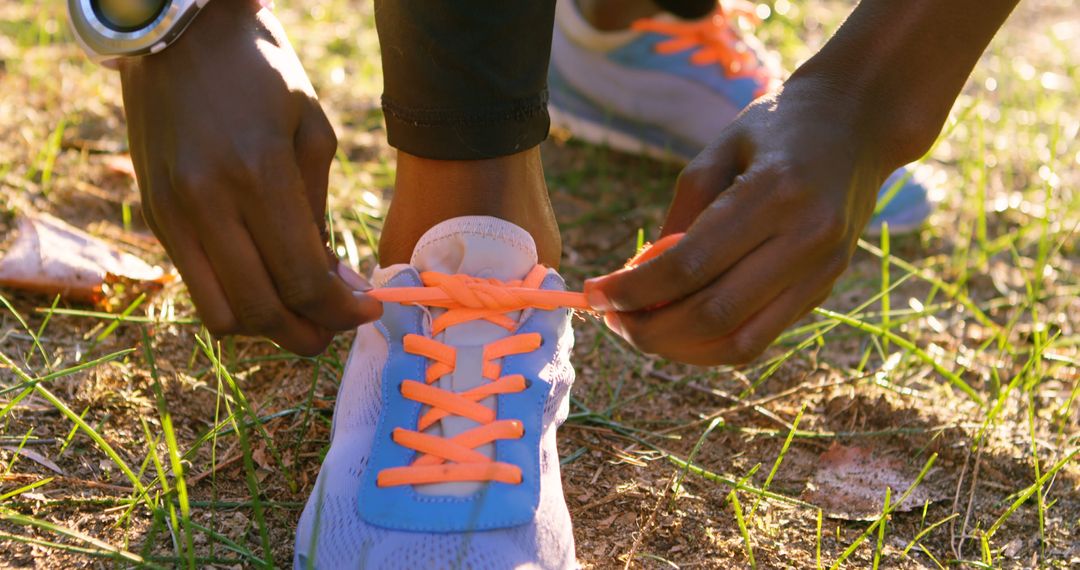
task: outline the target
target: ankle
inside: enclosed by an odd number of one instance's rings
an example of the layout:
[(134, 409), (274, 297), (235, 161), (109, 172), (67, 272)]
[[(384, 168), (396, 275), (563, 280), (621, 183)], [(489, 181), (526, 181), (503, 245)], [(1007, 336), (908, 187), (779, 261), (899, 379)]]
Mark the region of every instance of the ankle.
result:
[(627, 29), (636, 20), (653, 16), (662, 10), (651, 0), (567, 0), (574, 1), (585, 20), (597, 30), (606, 31), (615, 31)]
[(493, 159), (466, 161), (448, 161), (424, 159), (399, 151), (394, 195), (379, 244), (380, 264), (385, 267), (397, 263), (408, 263), (418, 240), (428, 229), (445, 220), (466, 215), (488, 215), (511, 222), (525, 229), (535, 240), (540, 263), (557, 269), (561, 255), (561, 239), (547, 192), (538, 146), (523, 152)]

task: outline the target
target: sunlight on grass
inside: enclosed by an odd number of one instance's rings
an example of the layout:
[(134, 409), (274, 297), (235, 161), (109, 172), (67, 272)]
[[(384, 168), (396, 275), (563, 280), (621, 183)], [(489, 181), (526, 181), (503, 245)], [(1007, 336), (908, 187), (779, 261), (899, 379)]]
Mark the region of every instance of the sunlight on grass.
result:
[[(830, 301), (784, 333), (764, 357), (743, 368), (694, 369), (638, 354), (591, 316), (577, 318), (577, 378), (559, 452), (581, 560), (585, 567), (684, 567), (1066, 567), (1080, 559), (1074, 528), (1080, 508), (1080, 328), (1080, 27), (1075, 2), (1036, 0), (1024, 2), (981, 61), (934, 146), (914, 167), (930, 178), (937, 209), (920, 232), (866, 238)], [(109, 310), (3, 290), (0, 303), (0, 560), (53, 568), (99, 563), (108, 567), (275, 567), (292, 561), (293, 530), (328, 446), (332, 406), (352, 336), (344, 335), (319, 358), (297, 358), (262, 340), (212, 340), (202, 328), (181, 283), (153, 295), (116, 296)], [(118, 79), (84, 60), (67, 32), (62, 4), (16, 0), (0, 4), (0, 249), (19, 212), (46, 211), (160, 262), (167, 260), (143, 221), (135, 181), (110, 173), (104, 158), (127, 151)], [(327, 216), (332, 251), (365, 274), (374, 267), (397, 166), (382, 127), (380, 67), (372, 4), (340, 0), (278, 1), (279, 11), (342, 140), (331, 174)], [(564, 236), (564, 272), (571, 286), (614, 267), (658, 232), (679, 167), (562, 139), (545, 143), (545, 172)], [(866, 523), (837, 519), (802, 494), (822, 452), (833, 444), (859, 444), (903, 461), (915, 477), (909, 489), (882, 488), (883, 508)], [(789, 70), (811, 55), (841, 22), (847, 2), (759, 2), (760, 38), (777, 50)], [(926, 486), (947, 499), (905, 504), (915, 488)]]

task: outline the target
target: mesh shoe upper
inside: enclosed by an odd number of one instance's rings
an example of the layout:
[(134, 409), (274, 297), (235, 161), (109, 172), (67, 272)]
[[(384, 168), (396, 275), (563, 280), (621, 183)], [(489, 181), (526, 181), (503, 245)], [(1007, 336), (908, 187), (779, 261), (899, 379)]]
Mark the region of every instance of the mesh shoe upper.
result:
[[(526, 309), (506, 315), (516, 321), (513, 331), (487, 329), (488, 322), (466, 322), (431, 336), (431, 324), (442, 309), (388, 302), (381, 322), (359, 328), (339, 391), (329, 451), (298, 528), (295, 566), (323, 568), (566, 568), (575, 566), (572, 531), (561, 487), (555, 432), (568, 412), (568, 392), (574, 376), (568, 358), (573, 339), (567, 309)], [(393, 429), (417, 429), (417, 421), (431, 406), (391, 400), (403, 376), (424, 377), (428, 363), (415, 355), (408, 356), (400, 350), (404, 334), (418, 334), (446, 343), (468, 355), (470, 346), (491, 341), (492, 336), (533, 333), (543, 336), (544, 345), (534, 352), (501, 358), (501, 375), (520, 374), (528, 379), (529, 390), (489, 398), (500, 420), (530, 408), (533, 418), (523, 417), (527, 438), (494, 442), (491, 458), (524, 467), (521, 485), (485, 482), (379, 487), (376, 480), (380, 471), (409, 464), (420, 454), (407, 448), (394, 450)], [(535, 247), (527, 232), (495, 218), (471, 217), (447, 221), (433, 229), (418, 243), (411, 266), (398, 266), (376, 271), (375, 287), (422, 284), (419, 271), (433, 270), (506, 280), (522, 268), (536, 266)], [(544, 276), (542, 289), (561, 290), (563, 282), (553, 271)], [(432, 432), (441, 437), (452, 437), (474, 427), (466, 422), (452, 430)], [(499, 512), (517, 512), (515, 520), (496, 520)], [(534, 402), (522, 408), (512, 401), (515, 397)], [(451, 377), (443, 388), (458, 392)], [(520, 492), (497, 493), (499, 485)]]

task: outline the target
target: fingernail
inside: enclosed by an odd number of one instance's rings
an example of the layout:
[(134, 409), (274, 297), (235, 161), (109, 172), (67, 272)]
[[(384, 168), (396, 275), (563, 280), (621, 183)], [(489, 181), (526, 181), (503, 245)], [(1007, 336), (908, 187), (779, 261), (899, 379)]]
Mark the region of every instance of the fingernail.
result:
[(586, 300), (592, 309), (603, 312), (613, 311), (614, 307), (610, 301), (600, 288), (600, 279), (590, 279), (585, 282), (584, 289)]
[(604, 314), (604, 321), (608, 328), (619, 336), (623, 336), (623, 328), (617, 312), (609, 312)]
[(337, 274), (344, 283), (355, 291), (364, 292), (370, 291), (373, 288), (368, 281), (349, 267), (348, 264), (339, 261), (337, 268)]

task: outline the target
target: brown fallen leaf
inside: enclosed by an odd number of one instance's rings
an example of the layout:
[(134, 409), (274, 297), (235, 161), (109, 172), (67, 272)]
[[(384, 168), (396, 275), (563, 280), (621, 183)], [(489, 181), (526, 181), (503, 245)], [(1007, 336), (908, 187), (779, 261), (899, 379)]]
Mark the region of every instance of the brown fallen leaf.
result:
[(53, 295), (59, 294), (67, 300), (83, 302), (96, 302), (102, 300), (104, 284), (122, 281), (133, 282), (145, 289), (156, 290), (173, 279), (173, 275), (159, 267), (150, 265), (137, 257), (56, 218), (44, 214), (22, 215), (18, 221), (17, 234), (0, 263), (0, 286)]
[(21, 448), (8, 446), (1, 447), (10, 452), (16, 453), (33, 461), (62, 476), (67, 475), (56, 463), (35, 450), (25, 447)]
[(136, 174), (130, 154), (112, 154), (106, 156), (103, 161), (106, 168), (109, 172), (134, 179), (136, 178)]
[(257, 446), (252, 453), (252, 458), (257, 465), (262, 469), (269, 471), (273, 470), (274, 466), (266, 452), (265, 446)]
[(937, 501), (946, 498), (941, 494), (930, 489), (925, 478), (901, 505), (896, 506), (897, 501), (916, 479), (918, 471), (912, 469), (899, 459), (890, 457), (875, 457), (871, 449), (856, 446), (852, 447), (844, 446), (834, 442), (832, 446), (820, 456), (816, 472), (802, 493), (802, 499), (817, 505), (830, 517), (847, 520), (870, 520), (880, 515), (883, 509), (886, 488), (892, 488), (890, 503), (896, 511), (905, 512), (921, 506), (928, 501)]

